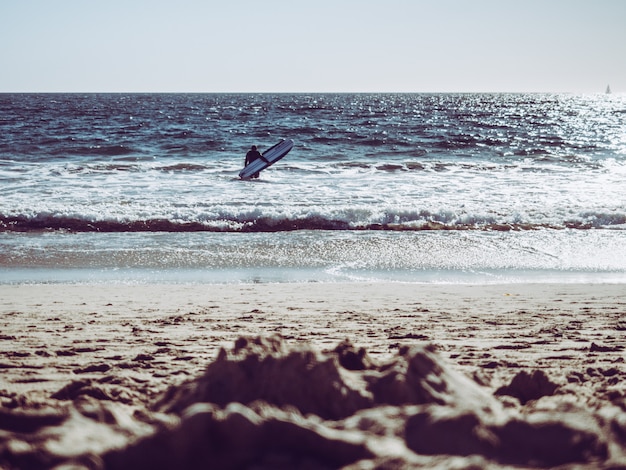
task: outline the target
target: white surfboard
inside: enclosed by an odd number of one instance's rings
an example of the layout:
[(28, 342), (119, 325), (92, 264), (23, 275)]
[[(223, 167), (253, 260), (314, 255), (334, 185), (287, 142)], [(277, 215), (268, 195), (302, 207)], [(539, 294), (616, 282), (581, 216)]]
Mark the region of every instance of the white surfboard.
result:
[(281, 140), (281, 141), (263, 152), (262, 157), (250, 163), (239, 173), (239, 177), (243, 179), (248, 178), (270, 166), (284, 157), (293, 147), (294, 144), (292, 139)]

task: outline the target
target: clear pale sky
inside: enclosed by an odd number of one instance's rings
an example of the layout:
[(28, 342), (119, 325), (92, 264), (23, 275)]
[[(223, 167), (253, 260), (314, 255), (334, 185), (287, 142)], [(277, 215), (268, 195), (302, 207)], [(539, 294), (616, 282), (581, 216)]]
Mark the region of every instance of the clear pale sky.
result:
[(434, 92), (602, 92), (609, 83), (614, 92), (626, 92), (626, 0), (199, 0), (0, 0), (0, 92), (119, 92), (369, 92), (373, 91)]

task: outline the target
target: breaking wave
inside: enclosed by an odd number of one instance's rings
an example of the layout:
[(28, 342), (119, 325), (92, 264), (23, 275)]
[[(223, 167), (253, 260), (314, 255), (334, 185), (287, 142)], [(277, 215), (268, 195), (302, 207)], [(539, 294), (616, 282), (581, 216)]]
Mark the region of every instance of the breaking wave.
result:
[(201, 220), (188, 220), (160, 218), (150, 218), (130, 220), (96, 219), (85, 217), (53, 215), (17, 216), (0, 215), (0, 232), (26, 232), (49, 231), (92, 232), (282, 232), (302, 230), (387, 231), (463, 231), (470, 230), (493, 231), (515, 231), (549, 229), (626, 229), (626, 214), (613, 215), (607, 214), (588, 214), (579, 220), (567, 220), (560, 223), (545, 223), (517, 221), (497, 221), (490, 218), (480, 217), (449, 218), (424, 214), (410, 220), (395, 222), (384, 221), (376, 222), (361, 220), (345, 220), (317, 215), (286, 218), (254, 215), (239, 217), (223, 217)]

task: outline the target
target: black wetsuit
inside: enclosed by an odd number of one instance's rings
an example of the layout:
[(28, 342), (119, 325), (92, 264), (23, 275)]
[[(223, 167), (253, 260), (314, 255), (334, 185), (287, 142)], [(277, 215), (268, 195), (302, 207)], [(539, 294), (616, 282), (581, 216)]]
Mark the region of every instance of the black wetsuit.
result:
[(257, 150), (249, 150), (246, 155), (245, 160), (245, 166), (262, 157), (261, 153)]
[[(247, 152), (245, 159), (245, 163), (244, 166), (248, 165), (254, 161), (262, 157), (261, 153), (257, 150), (252, 150), (252, 149)], [(252, 178), (258, 178), (259, 176), (259, 172), (258, 172), (253, 175), (252, 174)]]

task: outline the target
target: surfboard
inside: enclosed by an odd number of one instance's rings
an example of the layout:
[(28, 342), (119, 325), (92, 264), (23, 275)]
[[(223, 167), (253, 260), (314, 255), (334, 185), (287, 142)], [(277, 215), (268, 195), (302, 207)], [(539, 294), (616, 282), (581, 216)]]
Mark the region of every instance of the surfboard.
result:
[(279, 142), (262, 153), (262, 157), (250, 163), (243, 169), (239, 172), (239, 177), (243, 179), (248, 178), (272, 165), (284, 157), (294, 146), (293, 140), (289, 139), (284, 139)]

